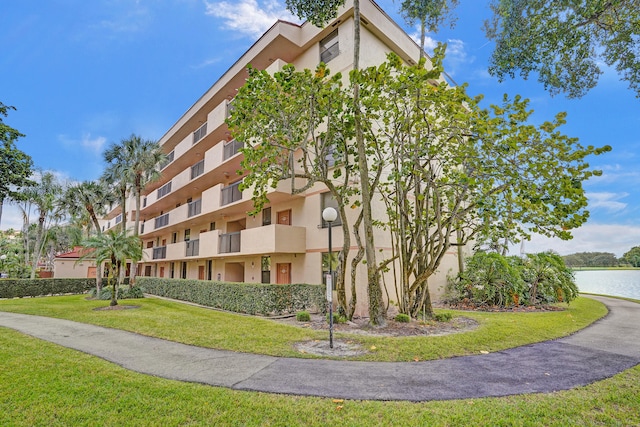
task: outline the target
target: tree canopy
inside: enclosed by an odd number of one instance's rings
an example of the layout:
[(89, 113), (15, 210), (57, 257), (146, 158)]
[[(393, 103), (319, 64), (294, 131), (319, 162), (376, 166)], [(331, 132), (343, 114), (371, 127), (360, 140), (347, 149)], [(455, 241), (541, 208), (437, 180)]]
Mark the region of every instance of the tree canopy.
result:
[(538, 79), (551, 94), (563, 93), (572, 98), (581, 97), (596, 85), (602, 72), (602, 64), (615, 68), (633, 91), (640, 97), (640, 0), (634, 0), (573, 0), (551, 1), (527, 0), (493, 0), (490, 5), (494, 13), (493, 18), (485, 23), (486, 36), (496, 43), (488, 71), (501, 80), (519, 74), (526, 79), (532, 71), (538, 73)]
[(4, 123), (3, 118), (7, 116), (9, 110), (15, 110), (15, 107), (7, 106), (0, 102), (0, 221), (2, 212), (2, 205), (6, 198), (18, 199), (21, 198), (20, 188), (30, 184), (29, 177), (31, 176), (33, 163), (31, 157), (18, 149), (15, 144), (16, 139), (25, 136), (17, 130)]

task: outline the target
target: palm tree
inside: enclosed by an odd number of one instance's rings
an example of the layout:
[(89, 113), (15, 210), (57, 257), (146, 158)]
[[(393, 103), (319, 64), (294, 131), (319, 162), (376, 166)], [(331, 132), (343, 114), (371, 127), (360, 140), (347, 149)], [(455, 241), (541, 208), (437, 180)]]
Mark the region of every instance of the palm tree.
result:
[(126, 203), (131, 186), (125, 175), (125, 163), (123, 148), (118, 144), (112, 143), (103, 154), (105, 160), (107, 165), (101, 179), (112, 191), (112, 193), (119, 201), (121, 208), (122, 215), (121, 228), (126, 231), (127, 215)]
[(126, 230), (121, 229), (119, 230), (109, 230), (105, 233), (98, 234), (90, 237), (83, 242), (83, 247), (89, 250), (78, 259), (81, 260), (91, 257), (95, 258), (97, 264), (106, 263), (107, 271), (107, 284), (112, 286), (110, 307), (117, 305), (117, 288), (120, 284), (120, 274), (122, 270), (122, 266), (129, 260), (133, 262), (137, 262), (142, 259), (142, 248), (140, 240), (138, 236), (128, 236)]
[(87, 213), (97, 235), (101, 230), (98, 218), (105, 214), (106, 206), (112, 202), (114, 198), (112, 193), (108, 191), (107, 187), (98, 182), (92, 181), (86, 181), (71, 185), (66, 189), (62, 199), (62, 203), (72, 217), (81, 217)]
[[(35, 243), (33, 253), (31, 272), (30, 278), (34, 280), (37, 267), (42, 251), (48, 228), (48, 222), (61, 218), (60, 211), (59, 198), (62, 191), (62, 187), (58, 182), (55, 176), (50, 172), (44, 172), (41, 175), (41, 179), (32, 186), (28, 187), (24, 193), (26, 204), (29, 208), (33, 205), (38, 213), (38, 220)], [(28, 213), (23, 208), (23, 213), (28, 219)]]
[[(86, 216), (89, 222), (87, 237), (91, 235), (91, 226), (92, 224), (96, 234), (101, 234), (101, 230), (98, 217), (105, 215), (106, 206), (111, 203), (114, 199), (113, 193), (109, 191), (106, 185), (93, 181), (85, 181), (69, 186), (66, 190), (62, 199), (62, 203), (71, 216), (75, 219), (81, 218)], [(99, 295), (102, 288), (102, 266), (98, 263), (96, 267), (96, 288)]]

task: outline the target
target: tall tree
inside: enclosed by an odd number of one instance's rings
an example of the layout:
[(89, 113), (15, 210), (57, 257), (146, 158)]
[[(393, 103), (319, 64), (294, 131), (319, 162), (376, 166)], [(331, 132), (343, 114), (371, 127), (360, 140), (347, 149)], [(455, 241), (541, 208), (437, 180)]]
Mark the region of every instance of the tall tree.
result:
[(32, 205), (35, 209), (38, 217), (36, 232), (36, 237), (31, 260), (31, 279), (35, 278), (38, 263), (41, 257), (48, 230), (51, 224), (61, 218), (61, 214), (59, 200), (62, 191), (62, 187), (53, 173), (46, 171), (41, 173), (40, 178), (33, 186), (27, 188), (23, 193), (23, 197), (26, 202), (26, 206), (30, 206), (25, 210), (30, 210)]
[(21, 195), (20, 189), (23, 187), (32, 183), (29, 179), (32, 173), (32, 169), (33, 163), (31, 157), (18, 149), (15, 145), (15, 141), (19, 138), (24, 136), (20, 132), (4, 123), (3, 117), (8, 117), (8, 110), (15, 110), (15, 107), (7, 106), (0, 102), (0, 220), (1, 222), (3, 204), (6, 199), (19, 199)]
[(112, 285), (112, 296), (110, 306), (118, 305), (117, 298), (118, 287), (120, 283), (121, 272), (127, 260), (130, 260), (135, 263), (142, 259), (142, 246), (138, 236), (128, 236), (126, 230), (122, 229), (120, 230), (109, 230), (105, 233), (94, 235), (83, 242), (83, 247), (87, 248), (87, 251), (79, 260), (85, 259), (89, 257), (94, 258), (97, 264), (101, 264), (106, 263), (108, 273), (107, 276), (108, 285)]
[(389, 204), (389, 221), (386, 225), (393, 233), (401, 261), (405, 295), (401, 299), (404, 311), (414, 316), (422, 309), (431, 311), (426, 280), (437, 271), (441, 261), (452, 245), (485, 238), (498, 230), (513, 241), (530, 236), (531, 232), (567, 239), (571, 238), (570, 230), (583, 224), (588, 217), (587, 200), (581, 183), (600, 172), (589, 168), (586, 157), (610, 151), (610, 147), (582, 147), (576, 139), (562, 134), (559, 129), (565, 122), (565, 114), (561, 113), (552, 120), (536, 126), (529, 123), (528, 101), (516, 96), (512, 101), (505, 97), (503, 104), (484, 111), (478, 106), (479, 99), (467, 97), (464, 85), (452, 88), (443, 82), (436, 84), (442, 55), (442, 48), (436, 50), (433, 70), (426, 70), (424, 61), (407, 68), (396, 55), (390, 55), (390, 62), (363, 71), (361, 81), (367, 123), (372, 123), (366, 135), (377, 152), (375, 167), (391, 169), (388, 180), (378, 187)]
[(321, 63), (313, 74), (310, 70), (298, 71), (290, 64), (272, 76), (268, 72), (249, 68), (249, 77), (234, 99), (234, 110), (227, 122), (234, 137), (244, 143), (242, 167), (247, 171), (242, 187), (253, 187), (254, 209), (253, 214), (257, 214), (268, 200), (267, 193), (282, 180), (290, 180), (292, 194), (298, 194), (310, 188), (317, 183), (324, 183), (337, 202), (343, 235), (343, 248), (339, 255), (336, 283), (338, 298), (338, 309), (350, 317), (354, 313), (348, 308), (355, 305), (356, 294), (352, 291), (351, 302), (347, 304), (345, 288), (346, 259), (351, 245), (351, 230), (345, 208), (349, 199), (357, 190), (349, 183), (353, 176), (352, 148), (348, 141), (353, 137), (353, 121), (349, 106), (350, 98), (342, 87), (342, 75), (329, 76), (329, 70)]
[(537, 72), (539, 80), (551, 94), (564, 93), (570, 98), (581, 97), (596, 85), (602, 72), (601, 64), (616, 68), (622, 79), (627, 81), (631, 89), (640, 97), (640, 0), (573, 0), (551, 1), (525, 0), (492, 0), (493, 18), (485, 23), (485, 31), (488, 38), (497, 43), (490, 62), (489, 72), (501, 80), (508, 76), (513, 78), (517, 72), (525, 78), (532, 72)]
[(426, 32), (437, 32), (440, 26), (448, 21), (452, 27), (455, 22), (455, 18), (453, 14), (453, 10), (457, 5), (459, 0), (404, 0), (401, 4), (401, 12), (407, 22), (412, 26), (417, 20), (420, 25), (420, 59), (425, 55), (424, 50), (425, 46)]
[[(362, 224), (364, 235), (364, 255), (366, 260), (367, 274), (367, 289), (369, 304), (369, 317), (371, 325), (384, 325), (386, 321), (386, 308), (383, 301), (380, 272), (376, 257), (376, 251), (373, 230), (373, 217), (371, 203), (374, 187), (371, 183), (376, 181), (370, 177), (367, 153), (362, 126), (361, 109), (359, 97), (359, 85), (356, 80), (352, 79), (354, 126), (355, 124), (355, 140), (357, 152), (356, 156), (360, 179), (360, 205), (362, 212)], [(344, 4), (344, 0), (324, 0), (320, 1), (308, 0), (287, 0), (287, 5), (290, 10), (301, 18), (306, 19), (318, 27), (322, 27), (337, 16), (337, 9)], [(360, 49), (361, 27), (360, 4), (359, 0), (353, 0), (354, 22), (354, 34), (353, 69), (352, 73), (357, 73), (360, 67)], [(360, 234), (356, 234), (356, 242), (361, 246)], [(354, 233), (359, 233), (358, 228), (354, 228)]]
[[(66, 190), (62, 199), (62, 204), (73, 218), (78, 218), (87, 215), (91, 225), (95, 230), (95, 234), (101, 234), (101, 230), (98, 217), (102, 217), (106, 212), (106, 207), (111, 204), (115, 200), (114, 196), (105, 183), (90, 181), (86, 181), (71, 185)], [(102, 288), (102, 264), (96, 264), (96, 286), (98, 295)]]

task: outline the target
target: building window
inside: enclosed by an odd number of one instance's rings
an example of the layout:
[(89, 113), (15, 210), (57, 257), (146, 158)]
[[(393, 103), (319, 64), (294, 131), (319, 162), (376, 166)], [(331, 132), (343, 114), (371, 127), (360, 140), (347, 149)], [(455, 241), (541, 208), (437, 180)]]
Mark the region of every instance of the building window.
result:
[(213, 265), (212, 260), (208, 260), (207, 263), (207, 280), (211, 281), (212, 279), (213, 272), (211, 271), (213, 270), (212, 265)]
[(166, 195), (171, 192), (171, 182), (168, 182), (168, 183), (161, 187), (157, 190), (157, 197), (158, 199)]
[(261, 283), (268, 284), (271, 282), (271, 260), (270, 256), (262, 256), (261, 261)]
[(171, 238), (171, 242), (172, 244), (177, 242), (177, 237), (178, 233), (177, 232), (173, 232)]
[(240, 149), (242, 149), (244, 145), (243, 142), (238, 141), (234, 139), (234, 140), (228, 142), (224, 144), (223, 151), (223, 160), (227, 160), (235, 155), (240, 152)]
[(326, 37), (320, 41), (320, 61), (326, 64), (327, 63), (339, 55), (338, 31), (337, 29), (332, 32)]
[(205, 122), (204, 124), (193, 133), (193, 144), (197, 143), (199, 141), (206, 136), (207, 130), (207, 123)]
[(216, 224), (215, 222), (211, 222), (209, 227), (209, 231), (214, 231), (216, 228)]
[(267, 207), (269, 208), (264, 208), (262, 212), (262, 225), (264, 226), (269, 225), (272, 223), (271, 216), (271, 207)]
[(337, 220), (333, 221), (332, 226), (337, 226), (342, 225), (338, 203), (334, 197), (330, 192), (320, 194), (322, 198), (321, 203), (321, 210), (320, 215), (323, 229), (328, 227), (328, 223), (322, 219), (322, 212), (325, 208), (330, 207), (335, 208), (338, 213)]
[(192, 180), (197, 177), (203, 174), (204, 172), (204, 159), (203, 159), (191, 167), (191, 178)]
[(170, 264), (170, 278), (175, 278), (175, 264), (176, 263), (172, 262)]
[(184, 233), (184, 241), (188, 242), (190, 239), (190, 229), (186, 229)]
[[(322, 283), (326, 285), (326, 275), (329, 274), (329, 262), (330, 260), (328, 251), (327, 252), (322, 253)], [(331, 266), (333, 273), (333, 285), (335, 288), (335, 273), (338, 266), (338, 260), (340, 252), (332, 252), (331, 262)]]

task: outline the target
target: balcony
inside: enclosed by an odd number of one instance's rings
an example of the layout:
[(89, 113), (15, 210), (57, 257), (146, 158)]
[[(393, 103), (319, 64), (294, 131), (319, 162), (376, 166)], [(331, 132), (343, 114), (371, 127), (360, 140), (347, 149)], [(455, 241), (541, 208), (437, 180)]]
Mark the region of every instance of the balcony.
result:
[(198, 256), (199, 254), (199, 240), (195, 239), (197, 240), (193, 240), (186, 242), (186, 246), (185, 255), (187, 257)]
[(165, 259), (166, 257), (167, 248), (166, 246), (163, 246), (159, 247), (153, 248), (152, 257), (152, 259), (156, 260), (157, 259)]
[(242, 200), (242, 191), (238, 188), (243, 181), (239, 181), (231, 185), (225, 187), (221, 189), (221, 207), (237, 201)]
[(200, 214), (202, 210), (202, 199), (199, 199), (188, 203), (188, 210), (187, 217), (189, 218)]
[(228, 253), (235, 253), (240, 252), (241, 236), (241, 232), (231, 232), (233, 233), (221, 234), (219, 238), (219, 254)]
[(169, 221), (169, 212), (165, 214), (155, 218), (154, 223), (154, 228), (157, 229), (168, 225)]
[(274, 253), (304, 253), (306, 250), (306, 228), (302, 227), (276, 224), (272, 224), (267, 226), (258, 227), (242, 230), (242, 235), (241, 239), (242, 243), (241, 250), (242, 255)]
[(205, 137), (207, 133), (207, 123), (205, 122), (204, 124), (193, 133), (193, 140), (192, 144), (195, 144)]
[(242, 148), (244, 147), (244, 143), (236, 140), (235, 139), (231, 141), (224, 144), (223, 153), (223, 161), (228, 159), (239, 153)]

